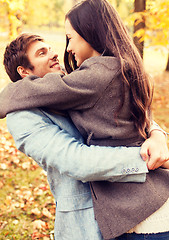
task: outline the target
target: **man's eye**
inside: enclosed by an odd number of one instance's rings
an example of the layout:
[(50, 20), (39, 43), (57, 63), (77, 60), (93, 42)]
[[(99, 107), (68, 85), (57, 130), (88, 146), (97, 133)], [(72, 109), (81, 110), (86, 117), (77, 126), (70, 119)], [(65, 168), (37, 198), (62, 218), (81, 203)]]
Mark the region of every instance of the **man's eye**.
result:
[(43, 51), (39, 52), (39, 54), (40, 56), (46, 54), (44, 53), (46, 52)]

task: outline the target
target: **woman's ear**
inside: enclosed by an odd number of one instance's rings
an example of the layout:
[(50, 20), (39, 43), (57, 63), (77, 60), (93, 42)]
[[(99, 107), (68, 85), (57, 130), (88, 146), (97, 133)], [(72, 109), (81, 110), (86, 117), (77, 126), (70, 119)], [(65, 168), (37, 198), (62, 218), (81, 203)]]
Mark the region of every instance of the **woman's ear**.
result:
[(18, 66), (17, 69), (17, 71), (21, 77), (22, 78), (26, 77), (26, 76), (30, 75), (29, 70), (24, 68), (23, 66)]

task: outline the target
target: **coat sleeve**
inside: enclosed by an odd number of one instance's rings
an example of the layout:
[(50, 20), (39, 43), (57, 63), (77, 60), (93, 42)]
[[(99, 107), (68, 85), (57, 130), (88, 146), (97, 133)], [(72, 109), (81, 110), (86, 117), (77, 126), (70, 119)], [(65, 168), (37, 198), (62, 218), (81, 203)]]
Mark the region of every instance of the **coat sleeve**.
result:
[(35, 76), (30, 76), (23, 79), (14, 83), (9, 84), (0, 94), (0, 118), (5, 117), (7, 113), (19, 110), (28, 109), (36, 107), (43, 107), (47, 106), (52, 108), (56, 110), (80, 110), (93, 107), (105, 90), (119, 70), (119, 68), (109, 69), (105, 69), (105, 65), (96, 63), (94, 61), (91, 65), (90, 60), (82, 64), (80, 68), (65, 76), (57, 73), (50, 73), (46, 74), (43, 78), (39, 78)]
[[(89, 181), (105, 180), (116, 181), (124, 181), (144, 182), (146, 177), (146, 172), (148, 172), (145, 162), (141, 158), (139, 153), (140, 149), (136, 147), (132, 148), (120, 147), (113, 148), (111, 147), (87, 146), (77, 140), (75, 136), (71, 136), (68, 132), (61, 128), (42, 112), (37, 109), (31, 110), (14, 112), (7, 115), (7, 122), (8, 128), (14, 139), (18, 149), (34, 159), (45, 171), (50, 172), (50, 167), (54, 168), (61, 174), (65, 174), (77, 180), (80, 180), (84, 182)], [(134, 161), (137, 157), (138, 161)]]

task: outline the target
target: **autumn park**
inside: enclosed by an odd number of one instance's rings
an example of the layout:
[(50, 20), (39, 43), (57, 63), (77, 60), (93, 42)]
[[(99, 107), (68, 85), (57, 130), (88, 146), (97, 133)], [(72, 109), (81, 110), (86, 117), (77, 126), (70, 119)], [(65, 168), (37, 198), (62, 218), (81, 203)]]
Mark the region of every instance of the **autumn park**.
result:
[[(6, 119), (1, 119), (0, 122), (0, 240), (37, 240), (35, 239), (47, 240), (54, 239), (55, 202), (50, 190), (47, 180), (46, 172), (41, 169), (34, 160), (26, 156), (17, 149), (13, 139), (7, 129), (6, 123)], [(116, 8), (129, 31), (143, 59), (144, 65), (151, 78), (154, 86), (153, 107), (153, 119), (167, 132), (169, 132), (169, 0), (108, 0)], [(7, 44), (21, 33), (35, 33), (41, 35), (45, 40), (58, 53), (60, 62), (63, 66), (63, 53), (65, 48), (64, 17), (66, 13), (79, 0), (50, 0), (50, 4), (45, 0), (0, 0), (0, 91), (10, 82), (3, 65), (3, 55)]]

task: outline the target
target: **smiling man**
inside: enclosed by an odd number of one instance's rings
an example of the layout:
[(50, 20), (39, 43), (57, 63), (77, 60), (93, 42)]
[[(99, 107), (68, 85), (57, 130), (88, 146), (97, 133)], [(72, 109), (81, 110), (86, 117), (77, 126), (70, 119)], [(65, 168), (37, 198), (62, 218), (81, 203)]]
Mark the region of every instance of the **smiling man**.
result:
[[(50, 72), (59, 72), (63, 74), (63, 70), (62, 72), (59, 64), (58, 55), (52, 51), (51, 47), (47, 44), (44, 41), (40, 36), (36, 35), (30, 35), (24, 34), (22, 35), (12, 42), (10, 44), (6, 49), (4, 56), (4, 65), (7, 73), (12, 81), (14, 82), (29, 75), (35, 75), (41, 77)], [(12, 65), (14, 67), (8, 67)]]

